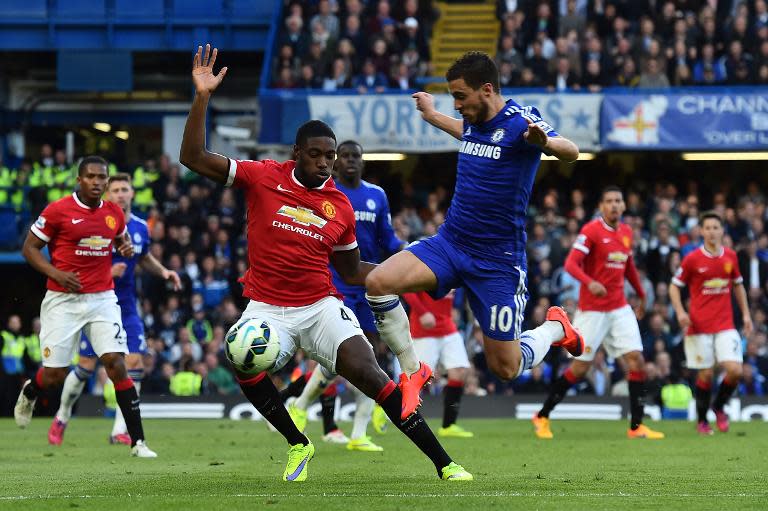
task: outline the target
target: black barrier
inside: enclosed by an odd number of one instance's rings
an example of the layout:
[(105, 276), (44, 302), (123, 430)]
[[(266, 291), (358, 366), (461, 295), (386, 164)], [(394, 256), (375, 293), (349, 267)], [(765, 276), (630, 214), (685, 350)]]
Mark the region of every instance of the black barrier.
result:
[[(263, 420), (260, 414), (240, 396), (215, 396), (187, 398), (183, 397), (142, 395), (141, 412), (145, 419), (182, 418), (203, 419)], [(461, 405), (461, 418), (505, 418), (530, 419), (540, 407), (546, 395), (517, 395), (513, 396), (464, 396)], [(585, 396), (574, 396), (560, 404), (551, 414), (551, 419), (582, 419), (619, 420), (629, 416), (628, 400), (624, 398)], [(743, 397), (732, 399), (724, 408), (733, 422), (756, 420), (768, 421), (768, 398)], [(95, 395), (81, 397), (76, 414), (82, 416), (103, 416), (106, 412), (103, 400)], [(421, 410), (428, 419), (442, 417), (443, 397), (426, 396)], [(337, 403), (337, 420), (351, 420), (355, 406), (353, 400), (339, 399)], [(645, 412), (651, 418), (657, 420), (668, 417), (665, 411), (654, 405), (646, 405)], [(320, 420), (320, 403), (309, 406), (308, 420)], [(688, 419), (692, 421), (695, 417), (695, 402), (691, 402), (688, 412)]]

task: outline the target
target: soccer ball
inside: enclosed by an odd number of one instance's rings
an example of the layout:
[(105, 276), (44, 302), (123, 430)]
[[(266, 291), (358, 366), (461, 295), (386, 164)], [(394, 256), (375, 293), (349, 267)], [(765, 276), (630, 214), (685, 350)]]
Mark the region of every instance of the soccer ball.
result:
[(274, 365), (279, 353), (280, 348), (277, 330), (270, 325), (267, 321), (259, 319), (246, 319), (232, 326), (225, 336), (225, 352), (228, 359), (236, 370), (243, 373), (256, 374), (269, 369)]

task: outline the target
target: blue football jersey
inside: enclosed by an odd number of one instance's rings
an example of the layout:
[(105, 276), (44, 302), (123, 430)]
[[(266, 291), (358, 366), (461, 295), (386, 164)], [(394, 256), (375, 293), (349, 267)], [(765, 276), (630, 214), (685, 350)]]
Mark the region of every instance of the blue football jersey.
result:
[[(356, 236), (361, 256), (361, 260), (373, 263), (380, 263), (382, 253), (388, 255), (398, 251), (404, 242), (397, 237), (392, 227), (389, 205), (385, 192), (382, 188), (371, 183), (361, 180), (359, 188), (349, 188), (337, 181), (335, 186), (347, 196), (353, 208), (356, 222)], [(343, 289), (347, 287), (332, 267), (334, 283), (339, 290), (344, 294)]]
[(125, 263), (127, 266), (123, 276), (115, 280), (115, 291), (124, 316), (130, 311), (132, 312), (136, 311), (136, 304), (135, 269), (136, 265), (141, 258), (149, 252), (150, 239), (149, 230), (146, 222), (135, 215), (131, 214), (127, 222), (128, 232), (132, 242), (134, 251), (134, 255), (130, 258), (125, 258), (121, 256), (116, 252), (113, 253), (113, 264), (121, 262)]
[(512, 100), (508, 100), (505, 107), (491, 120), (475, 125), (464, 122), (464, 132), (459, 150), (455, 191), (445, 222), (440, 232), (454, 244), (469, 253), (493, 260), (518, 265), (525, 265), (526, 231), (526, 213), (535, 175), (539, 165), (542, 151), (539, 147), (526, 142), (523, 136), (528, 127), (527, 119), (538, 125), (550, 136), (558, 136), (553, 128), (541, 118), (537, 109), (529, 106), (522, 107)]

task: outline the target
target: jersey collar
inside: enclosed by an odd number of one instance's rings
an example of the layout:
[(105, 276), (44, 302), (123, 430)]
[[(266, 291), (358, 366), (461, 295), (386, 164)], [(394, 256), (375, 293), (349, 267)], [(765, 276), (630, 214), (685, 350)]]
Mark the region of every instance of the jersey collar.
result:
[(487, 121), (486, 121), (473, 125), (470, 125), (482, 130), (490, 129), (506, 117), (506, 113), (508, 108), (515, 105), (512, 99), (508, 99), (505, 103), (505, 105), (494, 117)]
[(724, 253), (725, 247), (721, 245), (718, 255), (717, 253), (716, 255), (711, 253), (706, 249), (704, 244), (702, 244), (700, 248), (701, 252), (706, 256), (709, 258), (717, 258), (721, 257)]
[(100, 202), (98, 208), (92, 208), (81, 202), (77, 196), (76, 192), (72, 192), (74, 193), (72, 195), (77, 205), (83, 208), (88, 210), (101, 208), (103, 205), (103, 200), (100, 200)]
[(612, 227), (606, 222), (602, 216), (601, 214), (599, 217), (599, 219), (604, 228), (610, 231), (610, 232), (614, 232), (617, 230), (616, 229)]
[(302, 188), (306, 189), (319, 190), (324, 188), (328, 182), (332, 179), (332, 175), (327, 178), (322, 184), (316, 187), (308, 188), (304, 185), (296, 178), (295, 173), (295, 166), (294, 168), (291, 172), (291, 177), (294, 183), (301, 187)]

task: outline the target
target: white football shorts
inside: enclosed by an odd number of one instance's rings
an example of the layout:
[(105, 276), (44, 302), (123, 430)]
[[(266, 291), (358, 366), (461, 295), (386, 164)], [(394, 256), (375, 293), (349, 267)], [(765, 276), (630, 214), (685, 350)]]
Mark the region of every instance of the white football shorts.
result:
[(423, 361), (428, 364), (431, 368), (436, 369), (439, 363), (444, 370), (459, 368), (469, 368), (470, 366), (465, 345), (461, 333), (455, 332), (446, 336), (436, 337), (413, 338), (413, 342), (414, 348), (419, 360)]
[(714, 367), (715, 363), (730, 362), (742, 363), (743, 359), (743, 354), (741, 337), (735, 329), (728, 329), (717, 333), (697, 334), (685, 336), (684, 345), (687, 367), (691, 369), (706, 369)]
[(78, 350), (82, 330), (91, 342), (95, 353), (100, 357), (106, 353), (128, 353), (126, 333), (122, 325), (121, 310), (117, 302), (117, 298), (113, 290), (95, 293), (67, 293), (48, 290), (42, 302), (40, 315), (41, 321), (40, 342), (43, 366), (57, 368), (70, 366), (73, 356)]
[(282, 368), (291, 358), (299, 347), (312, 359), (315, 360), (331, 373), (335, 373), (337, 351), (342, 342), (354, 336), (365, 336), (355, 315), (342, 301), (335, 297), (328, 296), (311, 305), (295, 307), (279, 306), (251, 300), (237, 323), (246, 319), (264, 319), (278, 330), (280, 345), (278, 359), (270, 372), (275, 372)]
[(585, 342), (585, 349), (583, 354), (575, 359), (588, 362), (593, 360), (596, 352), (602, 344), (608, 356), (612, 358), (617, 358), (627, 353), (634, 351), (642, 352), (643, 348), (638, 323), (633, 310), (629, 305), (605, 312), (599, 311), (577, 311), (572, 325), (581, 332)]

